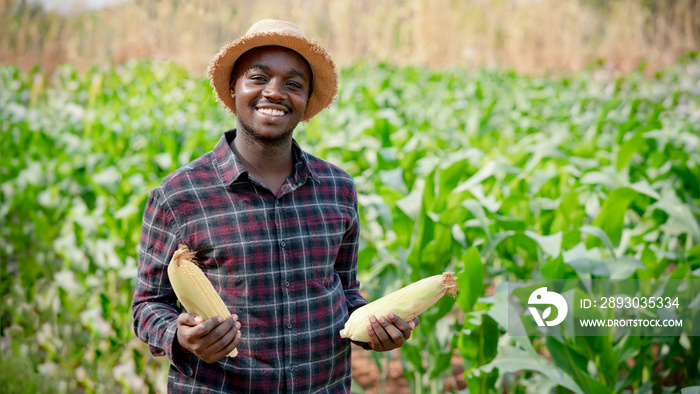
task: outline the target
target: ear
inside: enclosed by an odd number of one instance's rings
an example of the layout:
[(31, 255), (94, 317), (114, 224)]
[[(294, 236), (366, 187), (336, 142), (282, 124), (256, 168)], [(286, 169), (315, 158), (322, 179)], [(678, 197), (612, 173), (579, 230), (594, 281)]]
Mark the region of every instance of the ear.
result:
[(231, 81), (230, 84), (230, 90), (231, 96), (235, 98), (235, 87), (236, 81), (237, 79), (235, 75), (232, 75)]

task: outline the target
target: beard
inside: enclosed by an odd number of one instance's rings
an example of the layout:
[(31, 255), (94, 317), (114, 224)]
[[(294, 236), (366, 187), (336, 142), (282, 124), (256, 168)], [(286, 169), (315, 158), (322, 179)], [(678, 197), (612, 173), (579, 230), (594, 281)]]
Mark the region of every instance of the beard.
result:
[(249, 137), (252, 137), (252, 140), (264, 146), (273, 147), (284, 147), (292, 140), (294, 128), (288, 129), (278, 136), (272, 137), (263, 136), (253, 129), (253, 128), (240, 118), (238, 118), (237, 122), (240, 127), (241, 131)]
[[(252, 137), (252, 140), (264, 146), (276, 148), (285, 146), (291, 141), (296, 125), (292, 126), (292, 128), (286, 130), (280, 135), (273, 137), (267, 137), (260, 134), (248, 124), (240, 118), (236, 118), (237, 121), (241, 129), (248, 137)], [(256, 100), (250, 104), (251, 109), (254, 111), (260, 100)], [(294, 110), (290, 106), (283, 104), (290, 113)]]

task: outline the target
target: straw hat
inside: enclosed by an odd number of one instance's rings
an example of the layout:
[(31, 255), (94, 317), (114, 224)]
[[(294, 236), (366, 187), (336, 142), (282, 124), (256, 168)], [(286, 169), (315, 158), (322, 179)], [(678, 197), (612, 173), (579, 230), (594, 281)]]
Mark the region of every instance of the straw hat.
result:
[(247, 51), (257, 47), (266, 46), (281, 46), (292, 50), (300, 54), (310, 65), (312, 72), (313, 86), (302, 121), (308, 121), (333, 102), (337, 92), (338, 79), (334, 62), (324, 48), (316, 42), (307, 38), (298, 26), (290, 22), (271, 19), (266, 19), (255, 23), (249, 29), (245, 35), (223, 47), (216, 56), (211, 59), (208, 69), (208, 75), (217, 97), (217, 101), (229, 112), (235, 114), (235, 99), (230, 92), (230, 79), (231, 73), (237, 59)]

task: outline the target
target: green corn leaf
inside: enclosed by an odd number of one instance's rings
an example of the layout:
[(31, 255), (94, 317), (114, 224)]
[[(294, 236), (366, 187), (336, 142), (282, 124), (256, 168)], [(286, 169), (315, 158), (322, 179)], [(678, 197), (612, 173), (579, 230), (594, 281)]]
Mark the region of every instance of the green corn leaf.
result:
[[(624, 226), (624, 219), (625, 213), (632, 201), (639, 194), (636, 190), (625, 187), (614, 189), (607, 197), (598, 215), (593, 221), (593, 225), (602, 229), (607, 235), (613, 245), (619, 244)], [(587, 243), (589, 247), (595, 244), (595, 242)]]
[(464, 265), (463, 270), (457, 273), (459, 292), (457, 298), (457, 302), (461, 310), (467, 314), (471, 311), (478, 298), (483, 295), (484, 287), (483, 283), (484, 273), (484, 267), (479, 253), (476, 247), (470, 247), (462, 256), (461, 260)]

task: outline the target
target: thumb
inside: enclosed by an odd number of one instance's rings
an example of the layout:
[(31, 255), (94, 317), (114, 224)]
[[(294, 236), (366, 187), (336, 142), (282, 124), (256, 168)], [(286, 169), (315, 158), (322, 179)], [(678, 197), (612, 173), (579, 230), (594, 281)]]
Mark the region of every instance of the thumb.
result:
[(197, 315), (189, 313), (183, 313), (178, 316), (178, 323), (189, 326), (195, 326), (202, 322), (203, 322), (203, 318)]

